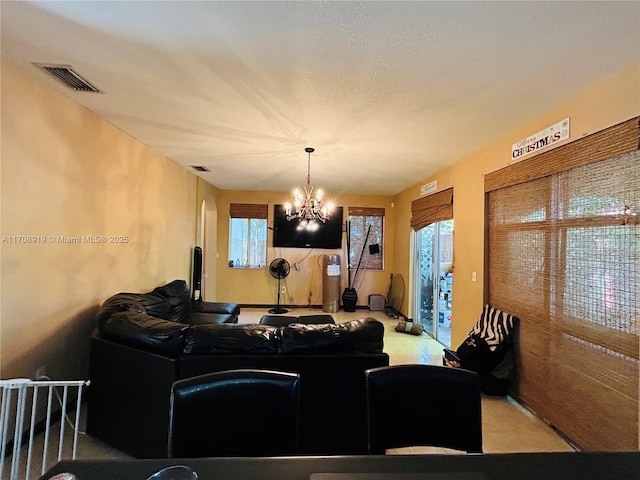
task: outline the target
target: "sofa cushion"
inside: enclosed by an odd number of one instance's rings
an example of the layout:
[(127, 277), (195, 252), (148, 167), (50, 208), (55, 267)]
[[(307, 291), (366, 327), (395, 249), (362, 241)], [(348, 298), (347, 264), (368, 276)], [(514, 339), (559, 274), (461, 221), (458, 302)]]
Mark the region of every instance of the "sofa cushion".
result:
[(171, 320), (172, 313), (171, 310), (171, 304), (168, 299), (153, 293), (147, 293), (145, 294), (139, 294), (139, 301), (144, 308), (146, 313), (154, 317), (166, 320)]
[(155, 288), (151, 293), (164, 297), (190, 297), (190, 290), (185, 280), (176, 279), (164, 285)]
[(256, 324), (211, 324), (207, 325), (192, 325), (185, 337), (184, 354), (213, 354), (246, 353), (256, 354), (265, 353), (278, 353), (279, 347), (279, 328), (271, 326)]
[[(176, 322), (182, 323), (186, 323), (191, 312), (191, 306), (190, 291), (187, 283), (183, 280), (175, 280), (167, 284), (156, 288), (152, 292), (144, 295), (149, 297), (150, 302), (147, 311), (150, 315)], [(153, 303), (154, 297), (161, 300)]]
[(99, 331), (102, 332), (106, 321), (114, 314), (120, 312), (132, 312), (144, 314), (146, 311), (140, 300), (141, 295), (133, 293), (119, 293), (114, 295), (103, 302), (96, 315), (96, 318)]
[(372, 353), (382, 353), (383, 347), (384, 325), (371, 317), (347, 322), (335, 324), (305, 324), (295, 323), (282, 328), (281, 339), (281, 352), (289, 354), (330, 353), (351, 353), (355, 354)]
[(114, 314), (105, 322), (101, 333), (104, 338), (124, 344), (164, 355), (177, 356), (183, 350), (184, 340), (184, 333), (188, 330), (189, 326), (149, 316), (145, 313), (129, 312), (120, 312)]

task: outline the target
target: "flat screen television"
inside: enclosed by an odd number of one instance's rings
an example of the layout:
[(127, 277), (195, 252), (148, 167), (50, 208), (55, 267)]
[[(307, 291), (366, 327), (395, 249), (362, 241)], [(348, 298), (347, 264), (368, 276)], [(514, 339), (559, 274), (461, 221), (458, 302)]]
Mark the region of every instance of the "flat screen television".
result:
[(273, 247), (302, 248), (327, 249), (338, 249), (342, 247), (342, 231), (343, 207), (334, 207), (333, 211), (325, 223), (321, 223), (317, 231), (297, 230), (299, 220), (287, 220), (283, 205), (275, 204), (274, 209)]

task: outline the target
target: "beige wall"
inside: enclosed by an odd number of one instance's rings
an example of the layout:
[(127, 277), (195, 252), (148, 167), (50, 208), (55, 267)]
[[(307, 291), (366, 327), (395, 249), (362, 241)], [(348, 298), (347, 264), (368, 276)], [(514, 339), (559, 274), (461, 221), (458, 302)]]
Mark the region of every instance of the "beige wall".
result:
[[(87, 377), (88, 338), (94, 326), (94, 312), (105, 298), (120, 291), (145, 291), (174, 278), (190, 280), (193, 245), (204, 247), (204, 299), (268, 305), (275, 303), (275, 280), (264, 270), (231, 269), (227, 266), (229, 202), (283, 203), (290, 193), (221, 191), (138, 142), (85, 109), (3, 60), (2, 67), (2, 184), (0, 233), (5, 240), (0, 246), (2, 269), (0, 279), (0, 346), (2, 379), (17, 376), (33, 377), (36, 368), (46, 364), (49, 376), (55, 379)], [(311, 304), (322, 304), (321, 254), (340, 254), (342, 262), (342, 288), (346, 285), (346, 249), (336, 250), (276, 249), (269, 247), (268, 260), (281, 256), (301, 264), (300, 272), (293, 270), (287, 281), (288, 295), (297, 304), (307, 304), (311, 291)], [(334, 200), (340, 205), (387, 207), (385, 271), (360, 273), (357, 284), (360, 305), (366, 305), (370, 293), (386, 294), (393, 257), (394, 212), (387, 197), (345, 195)], [(107, 237), (107, 243), (87, 243), (86, 237)], [(109, 243), (110, 237), (127, 237), (120, 243)]]
[[(241, 269), (228, 267), (229, 209), (230, 203), (269, 203), (269, 213), (268, 226), (273, 228), (273, 204), (282, 204), (290, 199), (291, 192), (270, 192), (222, 191), (219, 198), (219, 218), (218, 233), (219, 257), (217, 267), (217, 298), (239, 303), (271, 305), (276, 302), (277, 282), (266, 269)], [(267, 263), (278, 257), (286, 258), (291, 266), (290, 274), (282, 285), (287, 287), (287, 297), (280, 300), (282, 304), (308, 305), (310, 296), (312, 305), (319, 305), (323, 304), (322, 289), (322, 255), (340, 255), (341, 265), (341, 285), (340, 294), (347, 285), (347, 272), (346, 238), (343, 234), (343, 248), (339, 250), (276, 248), (272, 247), (272, 231), (269, 229), (268, 240)], [(385, 263), (385, 271), (360, 271), (355, 284), (358, 295), (358, 305), (368, 305), (368, 294), (387, 294), (390, 273), (394, 264), (393, 236), (395, 211), (391, 206), (391, 198), (384, 196), (370, 196), (343, 195), (331, 198), (335, 204), (344, 207), (344, 222), (349, 206), (385, 207), (384, 259)], [(300, 271), (296, 271), (293, 267), (297, 261), (300, 265)]]
[[(409, 226), (411, 201), (419, 197), (420, 186), (435, 180), (439, 190), (454, 187), (454, 279), (453, 288), (454, 298), (452, 312), (452, 344), (454, 348), (461, 343), (479, 316), (484, 302), (484, 292), (482, 282), (484, 271), (484, 174), (497, 170), (510, 164), (512, 144), (567, 117), (571, 119), (570, 139), (563, 144), (629, 119), (640, 114), (640, 64), (636, 64), (583, 92), (577, 92), (574, 99), (522, 126), (518, 126), (497, 141), (434, 175), (425, 178), (395, 197), (396, 222), (394, 252), (394, 270), (409, 278), (412, 231)], [(471, 282), (472, 271), (477, 272), (477, 282)], [(406, 296), (404, 310), (411, 309)]]
[[(109, 296), (120, 291), (144, 291), (176, 278), (189, 279), (191, 250), (196, 234), (196, 215), (197, 177), (143, 145), (75, 103), (3, 61), (2, 65), (1, 210), (1, 235), (0, 334), (2, 378), (33, 376), (38, 365), (47, 365), (48, 375), (54, 379), (87, 378), (88, 337), (94, 325), (93, 315), (98, 305)], [(82, 236), (106, 236), (106, 243), (87, 243)], [(73, 242), (77, 237), (80, 243), (62, 243), (63, 236)], [(26, 244), (27, 236), (38, 243)]]

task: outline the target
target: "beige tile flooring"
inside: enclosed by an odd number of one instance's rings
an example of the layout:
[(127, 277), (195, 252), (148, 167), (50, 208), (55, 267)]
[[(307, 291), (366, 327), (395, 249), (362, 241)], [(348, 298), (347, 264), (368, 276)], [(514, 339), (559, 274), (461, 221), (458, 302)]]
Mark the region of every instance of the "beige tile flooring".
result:
[[(483, 448), (485, 453), (574, 451), (572, 447), (548, 425), (509, 397), (498, 397), (484, 396), (482, 405), (483, 413)], [(442, 345), (427, 335), (416, 336), (395, 332), (394, 328), (397, 322), (381, 312), (360, 309), (355, 312), (346, 312), (340, 311), (332, 314), (337, 323), (369, 316), (380, 320), (385, 326), (385, 352), (389, 353), (391, 365), (413, 363), (434, 364), (441, 365)], [(91, 459), (130, 458), (126, 455), (85, 434), (81, 434), (78, 441), (77, 458)], [(257, 323), (261, 316), (268, 313), (268, 308), (242, 308), (239, 323)], [(387, 452), (394, 454), (413, 454), (428, 453), (433, 450), (423, 447), (411, 447)], [(287, 315), (300, 315), (325, 313), (318, 309), (290, 309)], [(7, 458), (1, 480), (9, 479), (10, 459)], [(41, 454), (36, 450), (34, 457), (35, 467), (39, 472)], [(49, 457), (49, 464), (56, 463), (57, 443)], [(62, 458), (70, 458), (68, 451)], [(448, 414), (443, 406), (443, 415)], [(40, 437), (35, 444), (43, 441)], [(30, 478), (38, 478), (37, 474)]]
[[(483, 451), (489, 453), (574, 451), (567, 442), (543, 421), (509, 397), (483, 396), (482, 404), (483, 418)], [(385, 326), (384, 351), (390, 355), (390, 365), (417, 363), (442, 365), (443, 346), (428, 335), (417, 336), (399, 333), (394, 330), (398, 321), (388, 317), (384, 312), (359, 309), (354, 312), (345, 312), (341, 310), (332, 314), (337, 323), (369, 316), (380, 320)], [(239, 323), (256, 323), (269, 309), (256, 309), (242, 308)], [(286, 315), (296, 316), (300, 315), (325, 313), (318, 309), (291, 309)], [(394, 449), (391, 453), (426, 453), (429, 449), (417, 447), (402, 449)]]

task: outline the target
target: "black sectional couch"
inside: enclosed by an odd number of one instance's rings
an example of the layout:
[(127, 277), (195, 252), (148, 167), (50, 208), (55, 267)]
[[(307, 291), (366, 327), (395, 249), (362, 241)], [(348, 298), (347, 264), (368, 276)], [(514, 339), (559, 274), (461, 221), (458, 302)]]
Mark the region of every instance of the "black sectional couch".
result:
[[(376, 320), (367, 318), (344, 323), (308, 325), (296, 323), (281, 327), (265, 325), (241, 325), (227, 322), (217, 323), (221, 317), (213, 317), (212, 322), (207, 322), (205, 313), (181, 315), (179, 321), (157, 317), (132, 309), (114, 308), (113, 297), (104, 303), (98, 313), (98, 328), (91, 340), (90, 361), (90, 388), (88, 394), (87, 433), (137, 458), (161, 458), (167, 456), (167, 441), (170, 389), (174, 381), (214, 371), (245, 368), (256, 368), (299, 373), (301, 377), (299, 454), (309, 455), (366, 454), (365, 369), (389, 365), (389, 357), (383, 350), (384, 325)], [(258, 397), (254, 408), (262, 408)], [(224, 435), (223, 431), (211, 435)]]
[[(120, 319), (123, 324), (134, 318), (141, 325), (145, 325), (144, 321), (153, 322), (160, 320), (165, 320), (178, 324), (219, 323), (237, 323), (240, 312), (240, 305), (232, 303), (192, 301), (190, 297), (190, 290), (185, 280), (175, 280), (148, 293), (119, 293), (107, 299), (100, 308), (97, 314), (98, 329), (102, 329), (108, 320), (112, 325)], [(151, 326), (150, 322), (145, 326)]]

